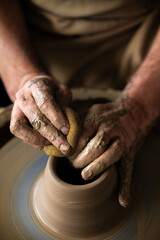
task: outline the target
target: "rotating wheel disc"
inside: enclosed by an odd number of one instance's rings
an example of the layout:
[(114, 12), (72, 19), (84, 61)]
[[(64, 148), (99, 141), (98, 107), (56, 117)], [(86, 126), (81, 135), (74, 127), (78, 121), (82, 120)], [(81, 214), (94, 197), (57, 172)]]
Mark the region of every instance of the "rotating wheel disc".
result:
[[(1, 191), (0, 200), (0, 239), (3, 240), (41, 240), (57, 239), (46, 234), (43, 230), (38, 227), (31, 215), (29, 204), (29, 197), (31, 189), (36, 178), (45, 168), (48, 157), (43, 151), (38, 151), (33, 149), (16, 138), (12, 138), (0, 151), (0, 193)], [(115, 240), (136, 240), (134, 239), (143, 240), (139, 238), (144, 235), (143, 222), (139, 228), (139, 223), (145, 221), (145, 231), (150, 237), (150, 232), (153, 231), (153, 223), (160, 220), (160, 216), (156, 209), (160, 209), (159, 198), (155, 199), (155, 197), (149, 189), (143, 200), (142, 198), (139, 204), (145, 209), (140, 208), (140, 212), (135, 211), (125, 226), (117, 233), (106, 239)], [(142, 177), (147, 173), (143, 171)], [(145, 240), (151, 240), (150, 238), (146, 237)], [(153, 237), (152, 240), (155, 240)]]

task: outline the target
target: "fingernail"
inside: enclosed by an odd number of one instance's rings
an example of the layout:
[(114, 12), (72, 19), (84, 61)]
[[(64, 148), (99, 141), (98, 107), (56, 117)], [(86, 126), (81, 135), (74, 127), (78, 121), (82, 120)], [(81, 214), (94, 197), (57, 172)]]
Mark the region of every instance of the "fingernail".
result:
[(61, 144), (60, 147), (61, 152), (65, 153), (69, 152), (70, 148), (70, 146), (66, 144)]
[(69, 129), (66, 127), (62, 127), (61, 130), (64, 135), (67, 135), (69, 133)]
[(82, 171), (82, 177), (84, 180), (88, 180), (92, 178), (93, 172), (90, 170), (86, 170), (88, 171)]
[(119, 195), (119, 199), (118, 197), (120, 205), (125, 208), (128, 206), (128, 200), (126, 200), (126, 199), (121, 196), (123, 195)]

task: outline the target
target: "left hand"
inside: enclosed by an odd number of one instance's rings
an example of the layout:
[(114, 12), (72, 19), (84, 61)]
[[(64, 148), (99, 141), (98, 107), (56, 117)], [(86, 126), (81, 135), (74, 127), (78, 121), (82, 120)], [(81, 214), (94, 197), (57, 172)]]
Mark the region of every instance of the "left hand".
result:
[(144, 116), (143, 111), (136, 101), (129, 99), (120, 99), (111, 103), (99, 104), (94, 105), (89, 109), (84, 121), (83, 125), (82, 134), (77, 145), (76, 149), (70, 160), (75, 168), (83, 168), (82, 173), (83, 179), (88, 180), (93, 178), (97, 175), (101, 173), (110, 166), (119, 160), (120, 180), (121, 180), (119, 192), (119, 202), (122, 206), (126, 207), (128, 205), (133, 165), (135, 155), (142, 143), (145, 134), (141, 125), (142, 119)]

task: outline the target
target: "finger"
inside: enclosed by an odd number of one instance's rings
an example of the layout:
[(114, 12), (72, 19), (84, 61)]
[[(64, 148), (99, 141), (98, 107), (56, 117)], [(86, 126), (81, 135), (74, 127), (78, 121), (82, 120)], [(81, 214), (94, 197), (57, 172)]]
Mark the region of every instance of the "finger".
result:
[(74, 161), (79, 154), (85, 147), (89, 141), (91, 137), (93, 137), (95, 133), (95, 129), (93, 127), (89, 126), (90, 127), (84, 127), (86, 128), (82, 130), (84, 131), (82, 132), (77, 144), (76, 148), (73, 155), (70, 158), (69, 156), (69, 160), (74, 164)]
[(117, 140), (112, 143), (112, 144), (101, 156), (91, 163), (85, 168), (82, 171), (82, 177), (84, 180), (88, 180), (93, 178), (101, 173), (114, 163), (118, 161), (120, 158), (122, 154), (122, 147), (119, 140)]
[(17, 137), (19, 138), (26, 143), (30, 145), (39, 149), (42, 149), (44, 146), (49, 144), (49, 141), (42, 136), (37, 132), (35, 132), (32, 128), (28, 126), (28, 123), (23, 113), (16, 104), (14, 104), (11, 115), (10, 127), (10, 131)]
[[(77, 144), (77, 142), (79, 138), (81, 130), (80, 124), (80, 120), (78, 115), (72, 109), (68, 108), (66, 108), (65, 111), (65, 113), (68, 119), (70, 126), (70, 130), (67, 136), (67, 140), (70, 145), (72, 148), (72, 152), (74, 151)], [(56, 148), (52, 145), (51, 145), (44, 147), (44, 152), (45, 150), (46, 154), (58, 157), (64, 157), (64, 155)]]
[(90, 141), (85, 148), (77, 157), (73, 162), (73, 166), (77, 168), (83, 168), (87, 166), (90, 163), (100, 156), (105, 150), (109, 142), (110, 136), (110, 130), (112, 130), (108, 128), (108, 129), (99, 130), (95, 137), (92, 139)]
[(34, 129), (38, 131), (43, 137), (47, 139), (58, 149), (65, 155), (69, 154), (71, 151), (71, 147), (64, 135), (60, 133), (51, 123), (39, 110), (36, 105), (34, 100), (32, 96), (29, 96), (27, 99), (23, 98), (22, 101), (19, 101), (18, 104), (21, 109), (30, 122)]
[(53, 90), (51, 87), (51, 81), (41, 78), (43, 79), (33, 79), (30, 83), (29, 88), (31, 88), (32, 94), (38, 107), (42, 113), (46, 116), (54, 126), (64, 134), (67, 135), (69, 131), (69, 124), (67, 119), (63, 113), (60, 107), (56, 102), (54, 98), (53, 91)]
[(118, 197), (120, 205), (124, 207), (127, 207), (129, 203), (130, 193), (131, 182), (132, 178), (133, 166), (134, 162), (134, 158), (132, 156), (131, 158), (127, 157), (122, 157), (120, 163), (119, 170), (120, 182), (120, 186), (119, 195)]
[(88, 164), (92, 162), (97, 158), (106, 150), (108, 146), (115, 137), (116, 139), (119, 135), (118, 131), (117, 130), (112, 128), (113, 127), (108, 127), (100, 126), (100, 127), (95, 137), (91, 140), (90, 141), (84, 149), (76, 158), (73, 162), (74, 167), (79, 168), (83, 168), (87, 166)]

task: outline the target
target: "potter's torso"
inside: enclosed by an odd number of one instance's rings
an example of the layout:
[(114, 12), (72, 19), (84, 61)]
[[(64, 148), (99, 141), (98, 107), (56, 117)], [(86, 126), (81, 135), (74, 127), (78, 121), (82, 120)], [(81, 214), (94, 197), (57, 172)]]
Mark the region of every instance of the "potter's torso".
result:
[(130, 41), (136, 32), (145, 22), (148, 17), (154, 11), (157, 1), (143, 0), (61, 0), (23, 0), (24, 8), (25, 13), (30, 26), (34, 44), (40, 59), (45, 67), (55, 78), (71, 87), (77, 87), (122, 88), (125, 84), (123, 80), (128, 78), (128, 73), (121, 80), (119, 72), (121, 60)]
[(156, 1), (144, 0), (78, 0), (34, 0), (24, 1), (26, 9), (28, 8), (29, 16), (31, 22), (36, 25), (45, 30), (59, 34), (68, 35), (81, 35), (96, 34), (104, 32), (102, 31), (107, 31), (109, 36), (110, 36), (134, 27), (138, 24), (142, 22), (149, 12), (155, 7)]

